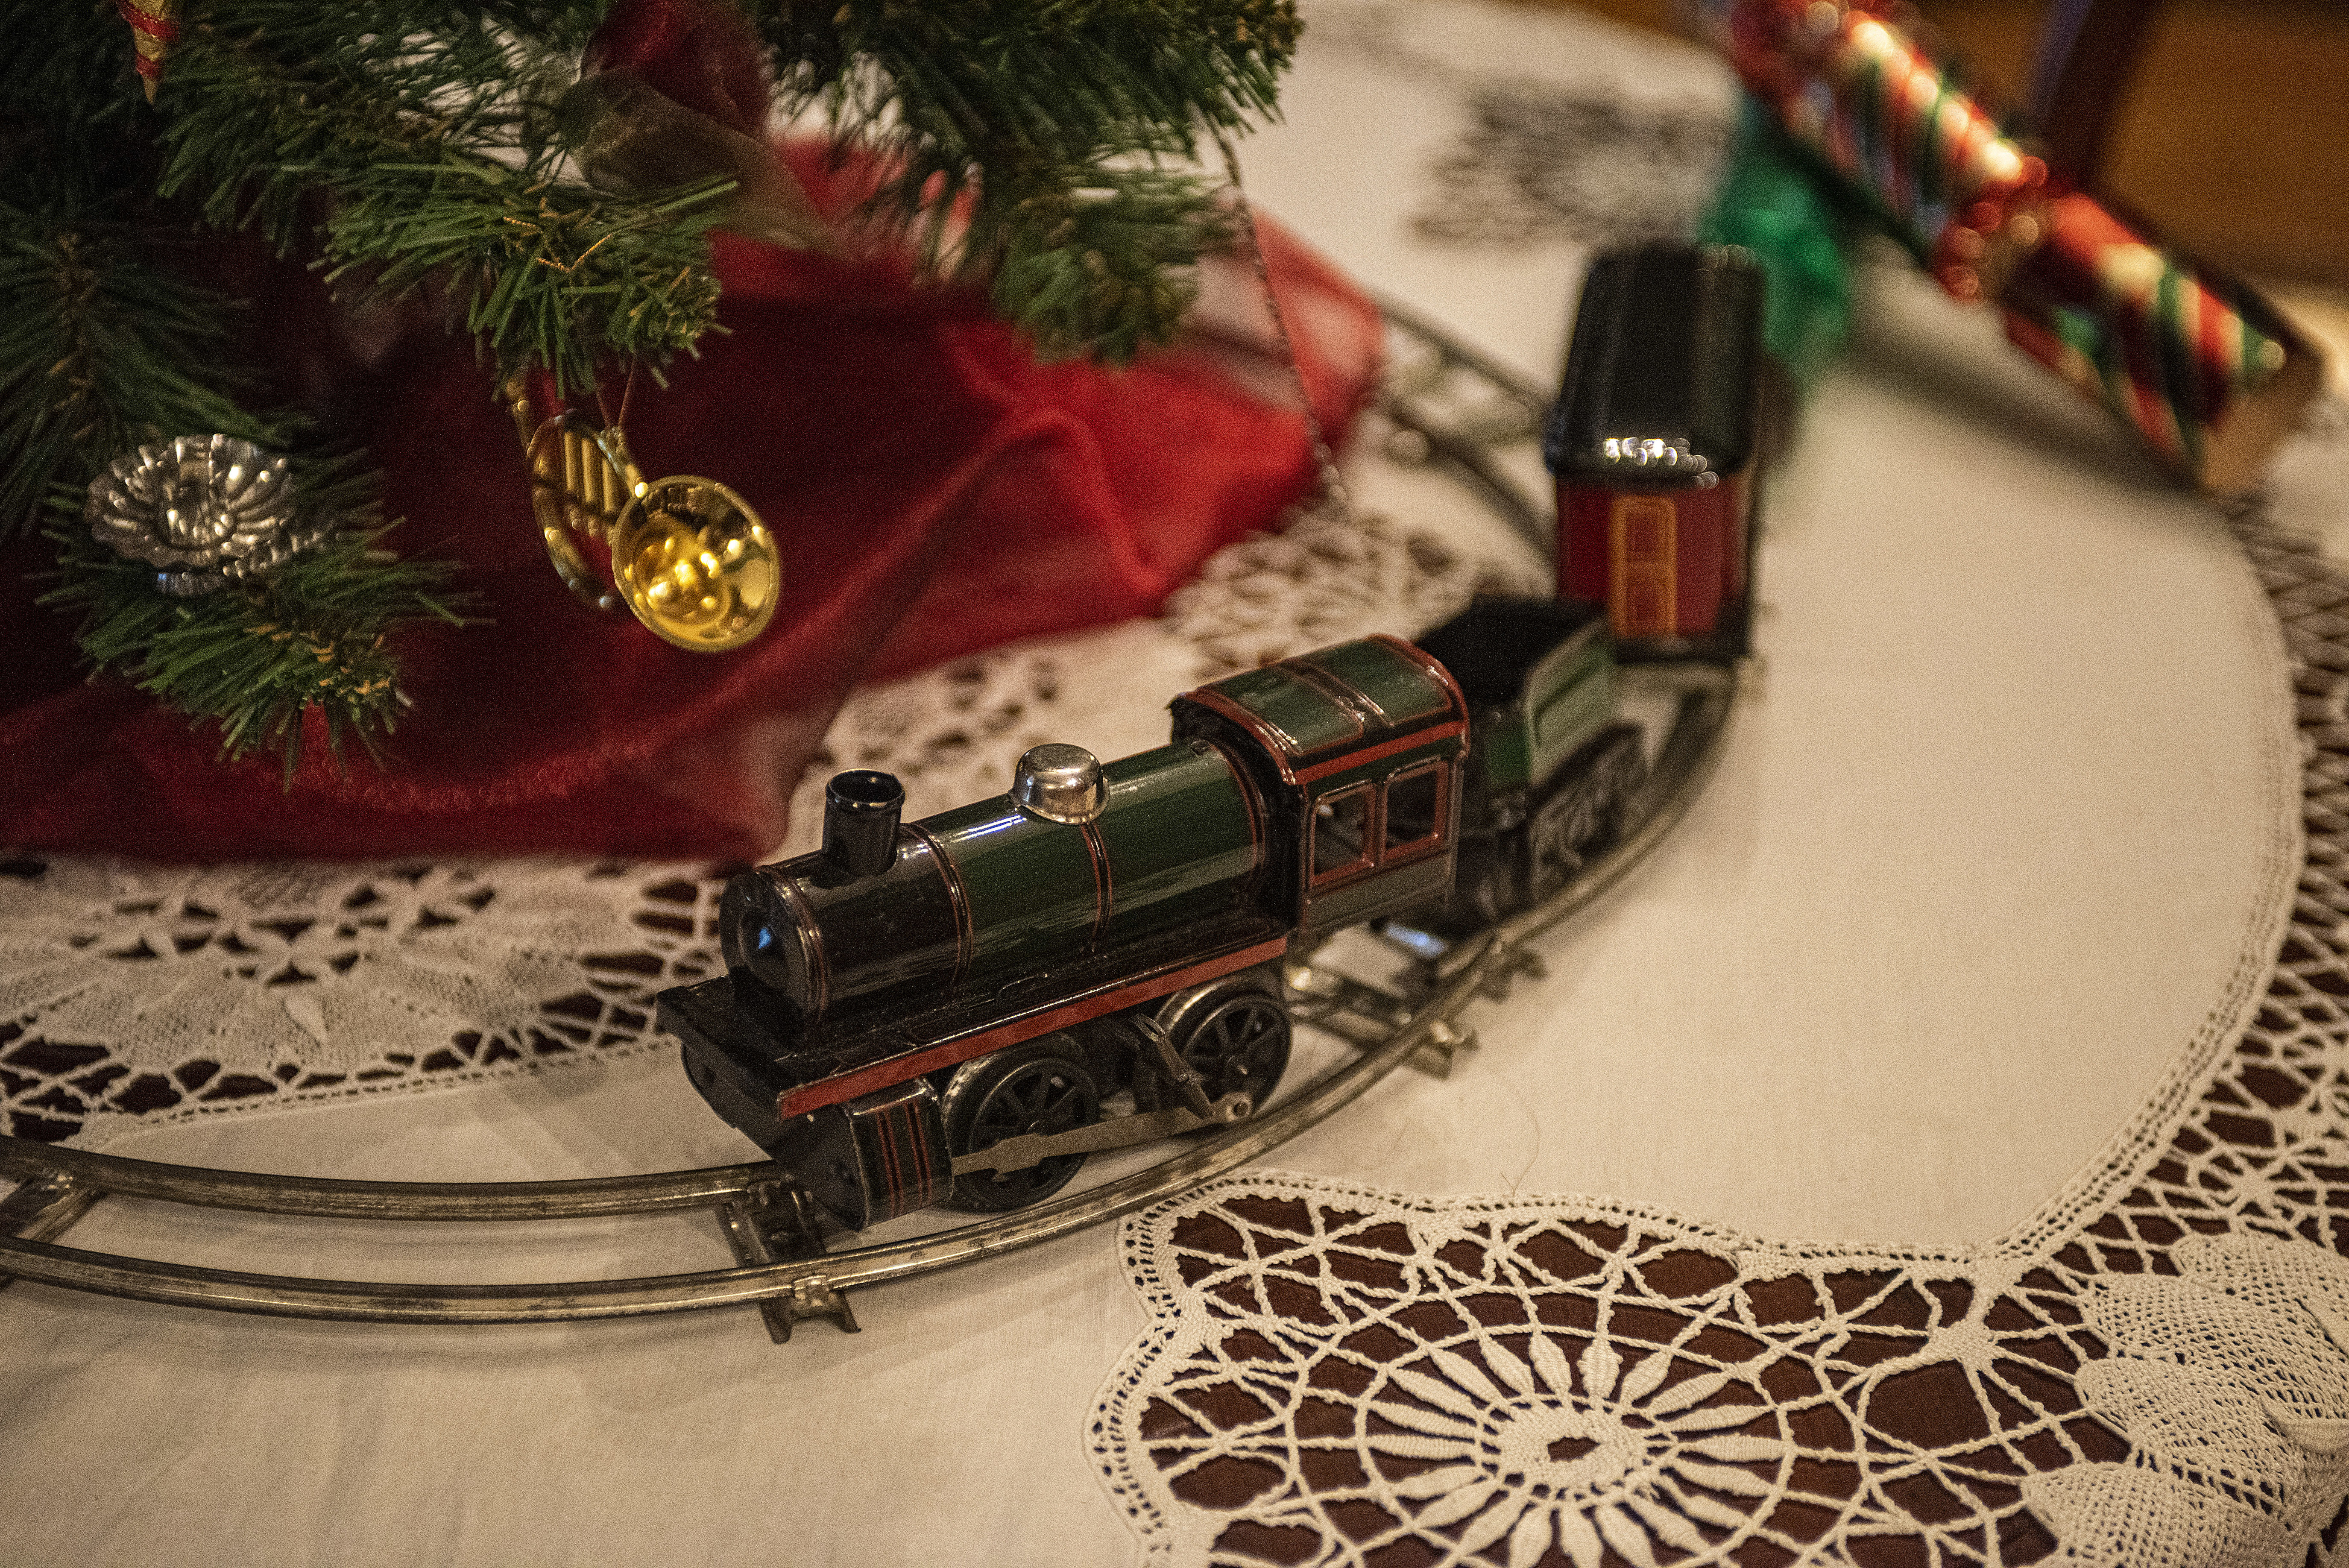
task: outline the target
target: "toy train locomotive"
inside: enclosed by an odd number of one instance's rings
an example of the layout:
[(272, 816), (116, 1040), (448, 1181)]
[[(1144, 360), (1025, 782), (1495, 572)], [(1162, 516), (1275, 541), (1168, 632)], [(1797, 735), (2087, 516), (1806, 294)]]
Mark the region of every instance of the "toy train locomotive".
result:
[[(1618, 720), (1616, 633), (1603, 602), (1484, 599), (1416, 643), (1374, 636), (1229, 676), (1174, 699), (1169, 744), (1104, 764), (1076, 746), (1031, 749), (1005, 795), (905, 825), (896, 779), (856, 770), (831, 781), (821, 851), (740, 874), (726, 886), (718, 923), (726, 974), (660, 995), (660, 1024), (682, 1039), (688, 1075), (717, 1112), (769, 1152), (831, 1220), (854, 1231), (936, 1204), (992, 1211), (1039, 1201), (1068, 1181), (1089, 1152), (1245, 1119), (1268, 1102), (1291, 1049), (1281, 961), (1296, 946), (1373, 920), (1433, 940), (1479, 929), (1543, 898), (1615, 835), (1645, 769), (1640, 730)], [(1659, 440), (1683, 456), (1665, 483), (1681, 488), (1701, 461), (1687, 414), (1701, 381), (1727, 373), (1753, 385), (1751, 348), (1723, 369), (1721, 344), (1750, 344), (1757, 328), (1754, 292), (1691, 281), (1739, 265), (1734, 257), (1649, 251), (1599, 264), (1661, 271), (1710, 315), (1667, 359), (1615, 355), (1593, 370), (1578, 327), (1561, 415), (1580, 408), (1577, 376), (1642, 394), (1601, 400), (1644, 423), (1624, 439)], [(1645, 656), (1718, 656), (1743, 629), (1743, 607), (1709, 583), (1716, 614), (1701, 641), (1671, 631)], [(1603, 289), (1591, 298), (1653, 309), (1657, 286)], [(1634, 472), (1621, 493), (1652, 494), (1656, 473)], [(1679, 383), (1678, 403), (1645, 383)]]

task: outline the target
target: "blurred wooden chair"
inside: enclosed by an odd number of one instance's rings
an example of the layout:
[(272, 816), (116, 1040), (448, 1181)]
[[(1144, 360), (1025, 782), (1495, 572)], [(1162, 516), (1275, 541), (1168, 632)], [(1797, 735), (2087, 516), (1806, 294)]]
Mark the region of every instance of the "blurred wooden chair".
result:
[[(2261, 278), (2326, 286), (2349, 299), (2349, 5), (2341, 0), (1915, 0), (1920, 10), (1964, 52), (1987, 78), (2031, 106), (2058, 162), (2092, 189), (2150, 217), (2175, 239), (2230, 269)], [(1680, 0), (1555, 0), (1670, 32)]]

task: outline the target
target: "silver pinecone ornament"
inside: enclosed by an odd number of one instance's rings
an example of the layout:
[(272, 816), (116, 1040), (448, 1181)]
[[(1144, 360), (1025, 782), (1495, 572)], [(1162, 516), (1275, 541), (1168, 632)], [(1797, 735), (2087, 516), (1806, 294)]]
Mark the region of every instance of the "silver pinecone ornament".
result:
[(326, 537), (331, 525), (300, 520), (286, 461), (243, 440), (214, 434), (183, 437), (141, 447), (116, 461), (89, 485), (84, 514), (94, 537), (124, 556), (155, 566), (158, 587), (173, 597), (207, 593), (231, 583), (263, 577)]

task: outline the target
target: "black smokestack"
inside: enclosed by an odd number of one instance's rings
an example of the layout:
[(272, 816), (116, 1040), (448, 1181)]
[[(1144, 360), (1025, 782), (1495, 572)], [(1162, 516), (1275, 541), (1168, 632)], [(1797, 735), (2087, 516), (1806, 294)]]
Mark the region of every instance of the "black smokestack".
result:
[(856, 878), (877, 876), (894, 865), (898, 827), (905, 798), (904, 787), (893, 774), (859, 768), (836, 774), (827, 785), (823, 854), (839, 870)]

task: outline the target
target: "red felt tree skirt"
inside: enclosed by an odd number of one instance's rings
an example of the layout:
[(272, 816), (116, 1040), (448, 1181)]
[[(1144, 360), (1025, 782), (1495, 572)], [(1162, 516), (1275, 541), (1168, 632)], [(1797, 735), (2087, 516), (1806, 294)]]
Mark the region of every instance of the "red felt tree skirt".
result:
[[(659, 388), (639, 381), (626, 422), (647, 474), (697, 473), (724, 481), (760, 510), (782, 551), (786, 584), (774, 625), (748, 649), (713, 656), (670, 648), (629, 618), (602, 618), (568, 594), (544, 557), (512, 423), (469, 342), (411, 329), (381, 353), (359, 391), (398, 548), (456, 557), (492, 624), (409, 628), (399, 640), (410, 709), (379, 767), (355, 754), (340, 772), (316, 743), (289, 791), (274, 756), (222, 763), (213, 730), (160, 710), (119, 679), (83, 682), (70, 662), (70, 624), (35, 607), (22, 570), (0, 574), (0, 843), (181, 859), (540, 851), (754, 857), (781, 839), (790, 791), (847, 689), (1003, 641), (1152, 612), (1208, 553), (1273, 521), (1310, 483), (1305, 428), (1247, 267), (1219, 261), (1194, 338), (1124, 369), (1033, 362), (1023, 341), (969, 293), (914, 286), (894, 258), (824, 258), (720, 235), (715, 248), (723, 326)], [(1377, 311), (1328, 265), (1268, 223), (1262, 242), (1319, 419), (1339, 431), (1368, 393), (1381, 342)], [(824, 206), (837, 196), (820, 154), (793, 148), (788, 157)]]

